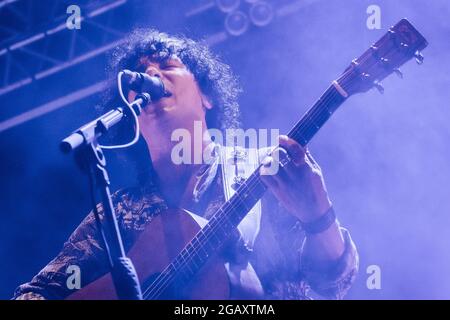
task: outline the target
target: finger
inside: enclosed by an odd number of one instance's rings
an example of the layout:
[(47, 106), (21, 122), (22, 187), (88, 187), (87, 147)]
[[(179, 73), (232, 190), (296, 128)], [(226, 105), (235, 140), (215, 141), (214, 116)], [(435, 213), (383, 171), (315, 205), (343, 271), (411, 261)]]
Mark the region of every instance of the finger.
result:
[(321, 172), (321, 168), (320, 167), (311, 154), (308, 149), (306, 149), (305, 156), (306, 161), (307, 161), (312, 168), (316, 171)]
[(279, 143), (281, 147), (285, 148), (295, 165), (300, 166), (305, 164), (305, 156), (306, 150), (298, 143), (294, 140), (286, 136), (282, 135), (280, 136), (279, 137)]
[(260, 176), (262, 181), (267, 187), (272, 188), (277, 188), (278, 184), (274, 178), (274, 175), (272, 171), (273, 159), (271, 156), (267, 156), (263, 161), (260, 170)]
[(288, 152), (291, 157), (294, 164), (298, 166), (307, 165), (315, 170), (321, 171), (320, 167), (314, 159), (306, 146), (304, 147), (294, 140), (284, 135), (279, 136), (280, 145), (287, 149)]
[[(320, 169), (314, 161), (309, 153), (308, 149), (303, 147), (292, 139), (287, 140), (282, 137), (280, 139), (284, 142), (283, 144), (288, 146), (290, 151), (297, 157), (295, 158), (291, 156), (291, 160), (284, 166), (280, 175), (282, 179), (283, 184), (288, 183), (290, 186), (295, 185), (300, 181), (307, 179), (308, 175), (314, 174)], [(282, 182), (276, 181), (280, 184)], [(280, 150), (284, 150), (282, 147)], [(311, 161), (309, 157), (311, 157)]]
[[(260, 173), (261, 173), (260, 177), (262, 182), (267, 186), (270, 191), (275, 197), (278, 201), (283, 202), (284, 197), (286, 196), (286, 192), (281, 184), (278, 174), (273, 174), (273, 172), (267, 167), (270, 165), (264, 166), (264, 162), (268, 163), (270, 160), (271, 166), (273, 162), (274, 161), (272, 157), (266, 157), (269, 158), (264, 161), (263, 160), (263, 165), (260, 169)], [(264, 171), (267, 170), (268, 172)]]
[(279, 186), (276, 180), (275, 180), (273, 175), (261, 175), (261, 180), (268, 188), (273, 190), (274, 189), (278, 189), (279, 187)]
[(267, 185), (278, 190), (279, 189), (285, 190), (285, 189), (289, 184), (289, 178), (282, 165), (279, 160), (279, 157), (283, 158), (288, 155), (284, 149), (276, 148), (272, 153), (272, 155), (265, 158), (262, 163), (263, 164), (260, 170), (261, 177), (264, 178), (264, 182), (267, 182)]

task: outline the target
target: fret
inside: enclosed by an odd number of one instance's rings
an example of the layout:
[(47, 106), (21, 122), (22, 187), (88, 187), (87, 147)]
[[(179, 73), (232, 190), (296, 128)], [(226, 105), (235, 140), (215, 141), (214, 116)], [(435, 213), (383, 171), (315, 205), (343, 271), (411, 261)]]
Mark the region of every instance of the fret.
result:
[(250, 205), (245, 201), (244, 195), (235, 194), (230, 200), (230, 201), (232, 208), (230, 208), (230, 220), (234, 226), (238, 224), (240, 221), (241, 216), (240, 218), (242, 212), (248, 212), (252, 207), (248, 206)]
[(215, 237), (212, 237), (208, 238), (208, 234), (210, 234), (210, 228), (211, 230), (213, 223), (214, 216), (212, 219), (210, 219), (208, 224), (201, 230), (200, 230), (198, 235), (199, 239), (204, 242), (208, 245), (208, 249), (212, 249), (219, 244), (220, 240), (220, 238), (215, 233), (211, 233), (215, 235)]
[(325, 107), (324, 107), (313, 117), (311, 121), (314, 125), (316, 130), (318, 131), (325, 123), (330, 117), (330, 111)]
[(181, 279), (187, 276), (184, 269), (183, 268), (182, 263), (179, 258), (176, 258), (160, 275), (161, 279), (166, 279), (171, 278), (171, 276), (176, 274), (180, 279)]
[(176, 259), (178, 262), (176, 263), (180, 266), (182, 266), (186, 261), (184, 255), (184, 248), (179, 254)]
[(326, 122), (337, 108), (346, 100), (337, 90), (334, 86), (330, 86), (321, 97), (316, 102), (313, 106), (294, 127), (290, 132), (288, 136), (299, 142), (301, 145), (305, 146)]
[(217, 220), (217, 216), (212, 216), (214, 217), (210, 219), (210, 224), (209, 224), (203, 228), (202, 232), (203, 236), (207, 239), (209, 244), (212, 249), (219, 247), (222, 243), (222, 238), (215, 232), (211, 232), (210, 229), (211, 231), (213, 225), (218, 224), (216, 220)]
[(191, 273), (192, 275), (192, 271), (189, 267), (189, 256), (187, 252), (187, 247), (190, 245), (188, 244), (185, 249), (184, 248), (178, 256), (181, 260), (181, 269), (182, 269)]
[(176, 259), (174, 262), (170, 263), (168, 267), (167, 268), (168, 272), (167, 270), (167, 274), (171, 274), (170, 273), (175, 271), (176, 269), (177, 271), (177, 266), (175, 265)]
[(237, 226), (242, 218), (250, 211), (259, 200), (263, 194), (265, 192), (266, 188), (260, 179), (259, 172), (259, 167), (240, 187), (229, 201), (232, 207), (227, 209), (231, 211), (227, 214), (233, 218), (233, 225)]
[(190, 261), (192, 259), (186, 260), (185, 259), (186, 263), (185, 262), (182, 268), (185, 272), (189, 272), (190, 276), (192, 276), (196, 273), (194, 272), (196, 271), (191, 268), (191, 264)]
[(305, 146), (306, 146), (309, 141), (309, 140), (304, 137), (301, 133), (296, 133), (294, 137), (294, 135), (287, 135), (291, 138), (292, 138), (300, 144), (300, 145)]
[(203, 233), (202, 233), (197, 236), (193, 238), (192, 242), (194, 246), (195, 252), (196, 255), (201, 259), (206, 259), (208, 256), (209, 255), (207, 251), (208, 248), (206, 247), (208, 243), (209, 242), (205, 241), (204, 236), (202, 240), (202, 237)]
[[(246, 194), (249, 199), (252, 203), (254, 203), (252, 207), (260, 200), (258, 189), (253, 190), (250, 188), (248, 188), (248, 190)], [(255, 187), (257, 188), (260, 187), (259, 185)], [(260, 180), (258, 180), (258, 183), (260, 183)]]
[[(232, 218), (231, 214), (231, 210), (232, 206), (230, 201), (228, 204), (228, 208), (219, 213), (219, 217), (218, 215), (216, 222), (215, 220), (214, 226), (215, 228), (219, 228), (222, 233), (223, 236), (227, 236), (229, 233), (229, 229), (230, 231), (233, 227), (233, 222), (229, 219)], [(209, 232), (213, 232), (215, 231), (211, 231)]]

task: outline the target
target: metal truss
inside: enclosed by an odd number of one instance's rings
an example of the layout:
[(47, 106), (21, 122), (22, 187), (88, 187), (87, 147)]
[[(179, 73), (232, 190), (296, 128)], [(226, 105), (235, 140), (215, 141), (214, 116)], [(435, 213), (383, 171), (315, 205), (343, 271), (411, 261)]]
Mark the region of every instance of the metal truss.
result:
[[(125, 11), (134, 4), (135, 0), (87, 0), (75, 2), (80, 6), (82, 19), (81, 23), (82, 33), (77, 30), (69, 30), (66, 25), (66, 8), (75, 1), (57, 0), (45, 0), (45, 12), (39, 12), (41, 1), (33, 0), (0, 0), (0, 96), (65, 69), (104, 53), (123, 43), (125, 33), (129, 31), (130, 26), (126, 24), (118, 24)], [(103, 90), (106, 82), (101, 81), (61, 97), (1, 122), (0, 127), (1, 132), (92, 95)], [(273, 0), (275, 19), (281, 19), (298, 11), (311, 4), (321, 0)], [(202, 21), (202, 14), (208, 15), (216, 4), (215, 0), (195, 0), (192, 6), (184, 6), (184, 16), (188, 25), (190, 20)], [(223, 28), (205, 36), (206, 43), (213, 46), (229, 39), (231, 35)], [(242, 2), (248, 6), (254, 1)]]
[(45, 0), (45, 7), (40, 1), (30, 0), (7, 0), (0, 2), (0, 95), (4, 94), (55, 73), (107, 51), (119, 44), (125, 32), (123, 24), (118, 24), (114, 18), (118, 13), (116, 9), (124, 5), (128, 0), (115, 0), (77, 1), (81, 15), (80, 22), (81, 30), (75, 29), (71, 30), (67, 27), (66, 22), (69, 16), (65, 11), (74, 1), (54, 0)]

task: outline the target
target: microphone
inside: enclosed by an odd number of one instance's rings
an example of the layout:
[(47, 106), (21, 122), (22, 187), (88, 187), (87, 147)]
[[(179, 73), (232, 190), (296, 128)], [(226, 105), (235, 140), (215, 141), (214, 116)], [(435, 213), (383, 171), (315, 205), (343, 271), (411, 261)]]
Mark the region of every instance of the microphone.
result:
[(126, 87), (140, 94), (148, 93), (151, 97), (151, 101), (156, 101), (164, 97), (170, 97), (171, 93), (167, 92), (161, 79), (158, 77), (151, 76), (145, 73), (136, 72), (128, 70), (122, 70), (123, 73), (122, 78), (122, 84)]

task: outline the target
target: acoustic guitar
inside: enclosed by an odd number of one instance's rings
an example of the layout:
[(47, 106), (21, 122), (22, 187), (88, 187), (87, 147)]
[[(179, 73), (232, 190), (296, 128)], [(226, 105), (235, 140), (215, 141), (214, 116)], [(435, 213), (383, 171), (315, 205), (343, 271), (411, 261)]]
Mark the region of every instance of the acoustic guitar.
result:
[[(230, 287), (224, 260), (220, 254), (220, 250), (234, 232), (240, 222), (263, 195), (267, 189), (261, 180), (258, 168), (240, 185), (233, 196), (219, 208), (209, 221), (184, 210), (174, 210), (162, 213), (153, 219), (146, 227), (132, 248), (128, 251), (128, 256), (133, 262), (140, 280), (144, 299), (230, 299)], [(424, 60), (420, 52), (428, 45), (426, 40), (406, 19), (402, 19), (358, 58), (354, 60), (341, 76), (332, 82), (330, 86), (289, 132), (288, 136), (305, 146), (347, 98), (354, 94), (365, 92), (374, 87), (382, 91), (381, 80), (393, 73), (400, 75), (399, 67), (414, 57), (420, 65)], [(106, 274), (70, 295), (67, 299), (117, 299), (111, 275)], [(248, 289), (251, 295), (251, 284)]]

